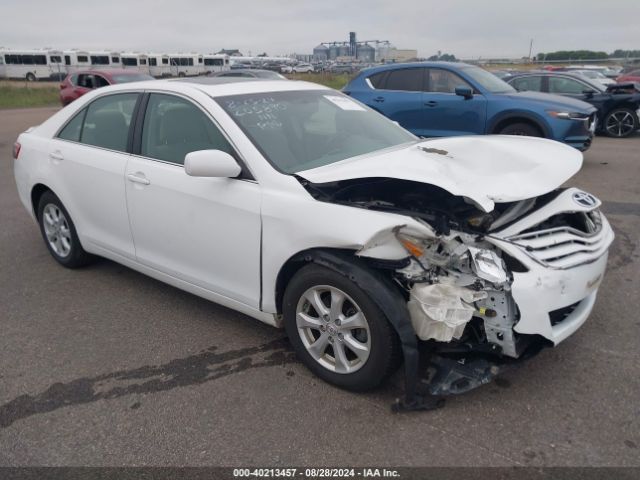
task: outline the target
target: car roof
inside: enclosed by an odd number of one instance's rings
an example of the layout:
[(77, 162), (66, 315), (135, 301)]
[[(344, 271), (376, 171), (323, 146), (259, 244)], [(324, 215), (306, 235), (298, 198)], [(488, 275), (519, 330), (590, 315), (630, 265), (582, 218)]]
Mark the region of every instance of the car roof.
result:
[(466, 63), (460, 62), (432, 61), (427, 61), (425, 62), (392, 63), (368, 68), (361, 70), (361, 72), (366, 72), (367, 74), (390, 70), (415, 67), (446, 67), (455, 70), (467, 67), (471, 67), (472, 65)]
[(233, 77), (189, 77), (183, 78), (160, 80), (149, 80), (122, 84), (106, 87), (114, 91), (134, 88), (143, 90), (147, 89), (173, 91), (177, 92), (192, 89), (200, 91), (211, 97), (269, 92), (315, 90), (324, 90), (339, 93), (328, 87), (313, 82), (271, 79)]

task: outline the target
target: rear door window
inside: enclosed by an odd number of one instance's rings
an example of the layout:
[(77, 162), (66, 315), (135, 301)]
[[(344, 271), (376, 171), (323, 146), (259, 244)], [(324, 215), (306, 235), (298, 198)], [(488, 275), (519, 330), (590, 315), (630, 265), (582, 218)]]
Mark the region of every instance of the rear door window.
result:
[(390, 71), (384, 82), (384, 89), (387, 90), (419, 92), (423, 91), (424, 79), (424, 68), (408, 68), (404, 69), (394, 70)]
[(89, 145), (125, 152), (127, 147), (129, 128), (136, 103), (139, 93), (126, 93), (105, 96), (94, 101), (88, 106), (80, 137), (80, 142)]

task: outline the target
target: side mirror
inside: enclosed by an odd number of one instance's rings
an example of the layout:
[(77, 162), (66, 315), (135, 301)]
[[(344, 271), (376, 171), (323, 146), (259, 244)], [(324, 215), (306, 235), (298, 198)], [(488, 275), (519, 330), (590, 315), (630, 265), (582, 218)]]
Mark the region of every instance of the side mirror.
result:
[(185, 157), (184, 164), (185, 171), (187, 175), (195, 177), (207, 177), (230, 178), (236, 177), (241, 174), (242, 169), (235, 159), (229, 154), (220, 150), (201, 150), (188, 153)]
[(471, 88), (467, 86), (457, 86), (454, 91), (456, 95), (461, 96), (467, 99), (473, 98), (473, 92)]

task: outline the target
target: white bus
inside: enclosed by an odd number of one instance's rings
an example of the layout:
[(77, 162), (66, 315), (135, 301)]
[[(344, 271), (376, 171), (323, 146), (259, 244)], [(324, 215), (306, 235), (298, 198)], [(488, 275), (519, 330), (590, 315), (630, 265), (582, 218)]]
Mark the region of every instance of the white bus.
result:
[(64, 77), (66, 73), (62, 58), (62, 51), (44, 49), (38, 50), (26, 50), (0, 49), (0, 55), (2, 58), (2, 67), (0, 71), (3, 78), (20, 79), (24, 79), (28, 81), (34, 81), (42, 79), (60, 79)]
[(203, 55), (195, 53), (178, 53), (174, 54), (169, 54), (170, 59), (171, 73), (172, 76), (180, 77), (189, 76), (196, 76), (204, 73), (204, 68)]
[(127, 52), (127, 53), (120, 53), (121, 68), (126, 69), (134, 69), (141, 73), (145, 74), (149, 74), (149, 69), (148, 58), (146, 54), (136, 53)]
[(89, 51), (88, 54), (89, 54), (90, 68), (95, 69), (99, 69), (103, 70), (108, 69), (118, 69), (122, 68), (121, 66), (120, 53), (116, 52), (106, 51)]
[(155, 77), (164, 77), (171, 76), (171, 72), (170, 59), (169, 55), (156, 53), (148, 53), (147, 56), (149, 70), (149, 74)]
[(224, 71), (230, 69), (229, 56), (225, 54), (203, 54), (204, 68), (204, 74), (215, 72)]
[(74, 50), (67, 50), (63, 51), (64, 61), (65, 68), (67, 73), (74, 73), (80, 70), (92, 68), (91, 67), (89, 51), (84, 51), (78, 50), (72, 49)]

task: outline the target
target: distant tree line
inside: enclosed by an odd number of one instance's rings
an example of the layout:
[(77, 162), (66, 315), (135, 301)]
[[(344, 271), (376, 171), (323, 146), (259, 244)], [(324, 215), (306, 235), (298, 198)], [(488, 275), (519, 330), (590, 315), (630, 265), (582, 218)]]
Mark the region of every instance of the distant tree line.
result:
[(603, 51), (580, 50), (566, 51), (560, 51), (544, 53), (539, 53), (537, 56), (538, 61), (571, 60), (600, 60), (612, 58), (640, 57), (640, 50), (625, 50), (619, 49), (609, 54)]
[(442, 54), (438, 53), (438, 54), (430, 56), (427, 60), (430, 61), (447, 61), (454, 62), (458, 61), (455, 55), (446, 53)]

